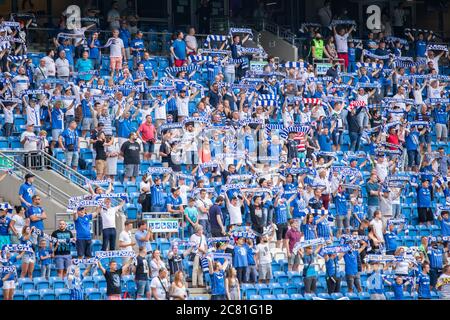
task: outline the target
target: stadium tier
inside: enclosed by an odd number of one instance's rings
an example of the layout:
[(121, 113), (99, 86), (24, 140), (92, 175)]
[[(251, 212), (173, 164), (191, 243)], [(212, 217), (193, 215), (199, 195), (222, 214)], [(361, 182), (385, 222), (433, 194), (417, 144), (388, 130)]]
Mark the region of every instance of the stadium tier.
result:
[(0, 197), (1, 299), (8, 300), (187, 300), (379, 300), (450, 299), (449, 239), (450, 235), (449, 132), (449, 44), (429, 30), (406, 30), (398, 25), (399, 10), (394, 15), (394, 25), (358, 35), (355, 21), (337, 16), (326, 23), (302, 23), (302, 31), (306, 41), (299, 59), (291, 61), (270, 54), (271, 48), (262, 46), (256, 29), (237, 24), (216, 33), (197, 35), (195, 28), (173, 33), (138, 30), (137, 16), (120, 14), (114, 1), (102, 31), (94, 18), (78, 25), (63, 16), (58, 29), (45, 30), (44, 38), (33, 30), (36, 16), (29, 14), (0, 18)]

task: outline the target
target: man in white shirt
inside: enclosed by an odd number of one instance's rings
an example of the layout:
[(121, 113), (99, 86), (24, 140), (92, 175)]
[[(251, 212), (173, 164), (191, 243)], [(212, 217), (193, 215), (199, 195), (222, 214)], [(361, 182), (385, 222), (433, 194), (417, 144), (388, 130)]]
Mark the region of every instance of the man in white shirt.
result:
[(20, 137), (20, 141), (23, 145), (25, 151), (36, 151), (37, 149), (37, 139), (38, 139), (35, 133), (34, 132), (34, 125), (32, 124), (28, 124), (26, 129), (27, 130), (22, 133)]
[(57, 77), (66, 81), (68, 81), (71, 73), (71, 67), (67, 58), (66, 57), (66, 52), (62, 49), (59, 53), (59, 58), (55, 60), (56, 71)]
[(110, 50), (110, 64), (111, 76), (113, 76), (115, 71), (118, 71), (122, 70), (122, 63), (126, 63), (126, 57), (124, 44), (122, 39), (119, 38), (119, 30), (114, 28), (113, 33), (113, 37), (110, 39), (112, 42), (109, 48)]
[(198, 221), (199, 223), (204, 229), (205, 234), (208, 236), (210, 235), (210, 227), (208, 215), (209, 209), (213, 204), (211, 200), (209, 198), (205, 189), (200, 189), (200, 194), (196, 202), (196, 206), (198, 210), (199, 214), (198, 215)]
[(52, 49), (51, 49), (47, 51), (47, 55), (41, 59), (45, 61), (45, 67), (47, 71), (47, 76), (52, 78), (56, 76), (56, 68), (54, 59), (55, 53), (56, 52)]
[(131, 228), (132, 230), (133, 226), (132, 222), (127, 220), (124, 224), (124, 230), (122, 230), (119, 236), (119, 248), (120, 250), (129, 251), (133, 251), (133, 247), (136, 243), (135, 244), (132, 240), (131, 233)]
[(435, 51), (429, 50), (427, 52), (427, 64), (429, 67), (431, 63), (432, 64), (432, 68), (434, 68), (436, 72), (436, 74), (439, 74), (439, 62), (440, 58), (444, 55), (445, 51), (442, 51), (436, 56), (434, 52)]
[(353, 26), (350, 28), (348, 32), (343, 28), (338, 31), (340, 32), (337, 32), (335, 26), (333, 26), (333, 29), (335, 38), (336, 46), (336, 50), (338, 54), (338, 59), (343, 59), (345, 68), (344, 70), (348, 70), (348, 38), (354, 28)]
[(109, 244), (109, 250), (113, 251), (115, 250), (116, 236), (116, 217), (120, 209), (124, 206), (125, 202), (123, 199), (120, 204), (115, 207), (111, 207), (111, 198), (105, 198), (103, 205), (97, 208), (97, 213), (100, 213), (102, 218), (102, 232), (103, 236), (102, 243), (102, 251), (107, 251)]
[(401, 189), (399, 189), (400, 191), (396, 193), (391, 192), (388, 188), (383, 188), (382, 192), (380, 195), (379, 202), (380, 210), (383, 214), (383, 218), (384, 224), (387, 224), (387, 220), (391, 219), (393, 216), (393, 201), (397, 199), (398, 199), (401, 193)]
[(22, 65), (18, 70), (18, 75), (13, 78), (12, 81), (14, 85), (14, 94), (15, 96), (20, 98), (21, 96), (22, 91), (27, 90), (28, 90), (30, 85), (28, 75), (27, 77), (25, 69)]
[(26, 109), (26, 115), (27, 125), (34, 125), (36, 132), (40, 129), (41, 122), (40, 124), (40, 104), (37, 103), (35, 98), (33, 96), (28, 102), (25, 97), (22, 99), (23, 105)]
[(241, 210), (242, 202), (235, 196), (234, 196), (230, 199), (229, 200), (228, 196), (226, 192), (225, 193), (226, 204), (230, 218), (230, 226), (234, 225), (238, 225), (238, 226), (242, 225), (242, 215)]
[(384, 244), (383, 227), (383, 225), (382, 214), (380, 210), (376, 210), (374, 213), (374, 219), (370, 222), (370, 226), (374, 227), (373, 228), (374, 233), (375, 237), (376, 237), (375, 242), (382, 243)]
[(207, 245), (207, 240), (203, 232), (203, 228), (200, 224), (195, 230), (196, 231), (190, 238), (190, 242), (195, 244), (193, 252), (196, 253), (193, 263), (192, 282), (192, 287), (202, 286), (203, 286), (203, 273), (202, 269), (200, 265), (200, 258), (206, 253), (208, 248)]
[(118, 10), (118, 1), (114, 1), (112, 4), (112, 9), (108, 11), (107, 18), (108, 24), (109, 22), (110, 29), (118, 29), (120, 26), (120, 14)]
[(199, 91), (190, 96), (187, 96), (187, 94), (186, 90), (181, 90), (179, 94), (177, 95), (176, 96), (176, 102), (178, 117), (178, 121), (181, 122), (185, 119), (183, 118), (189, 117), (189, 102), (192, 101), (199, 92)]
[(150, 284), (151, 292), (152, 290), (152, 295), (155, 300), (167, 300), (168, 298), (168, 294), (170, 287), (167, 277), (168, 273), (167, 269), (163, 268), (162, 267), (159, 271), (158, 276), (154, 277), (151, 282)]
[[(270, 249), (270, 242), (273, 237), (269, 238), (268, 234), (261, 237), (261, 242), (256, 246), (255, 255), (255, 260), (258, 267), (258, 273), (259, 283), (263, 283), (265, 281), (268, 285), (272, 277), (272, 270), (271, 266), (272, 260), (272, 255)], [(272, 230), (275, 232), (275, 229)]]
[(44, 59), (42, 58), (38, 67), (34, 70), (33, 77), (34, 81), (39, 88), (41, 81), (47, 79), (48, 75), (48, 73), (46, 67), (46, 63)]
[(195, 55), (197, 51), (198, 47), (197, 38), (196, 40), (195, 33), (195, 28), (193, 27), (192, 26), (189, 30), (188, 35), (186, 35), (185, 39), (187, 50), (187, 54), (190, 55)]

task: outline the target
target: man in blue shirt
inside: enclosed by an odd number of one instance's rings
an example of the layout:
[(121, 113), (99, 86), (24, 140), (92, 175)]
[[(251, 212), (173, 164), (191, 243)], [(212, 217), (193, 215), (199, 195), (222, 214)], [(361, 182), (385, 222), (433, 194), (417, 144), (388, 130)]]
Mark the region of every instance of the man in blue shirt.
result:
[(430, 282), (430, 277), (428, 274), (430, 270), (430, 266), (428, 262), (424, 262), (422, 265), (422, 271), (418, 276), (416, 279), (416, 290), (418, 293), (418, 299), (422, 300), (427, 299), (431, 299)]
[(78, 259), (88, 258), (92, 257), (91, 248), (91, 243), (92, 239), (91, 232), (91, 224), (92, 220), (96, 217), (97, 213), (95, 210), (93, 213), (86, 213), (86, 209), (83, 207), (78, 207), (76, 212), (73, 213), (73, 219), (75, 224), (76, 236), (76, 246)]
[(121, 26), (119, 30), (119, 35), (120, 39), (122, 39), (124, 45), (126, 57), (126, 61), (128, 61), (130, 58), (130, 49), (131, 35), (128, 29), (128, 25), (126, 20), (122, 21)]
[(53, 106), (50, 105), (50, 117), (51, 121), (50, 121), (52, 133), (51, 150), (55, 147), (60, 135), (64, 129), (64, 117), (65, 113), (73, 107), (73, 103), (70, 108), (65, 109), (61, 109), (63, 102), (59, 100), (55, 102)]
[(171, 189), (171, 195), (167, 198), (166, 203), (167, 212), (174, 214), (183, 214), (184, 212), (184, 207), (182, 204), (182, 200), (180, 196), (180, 188), (178, 187), (174, 187), (172, 188)]
[(66, 58), (68, 61), (70, 66), (74, 66), (74, 54), (75, 48), (74, 46), (70, 44), (70, 40), (69, 38), (65, 38), (62, 45), (59, 46), (57, 52), (58, 50), (58, 54), (62, 50), (66, 52)]
[(209, 259), (209, 272), (211, 280), (211, 300), (225, 300), (227, 299), (225, 287), (225, 271), (228, 266), (228, 261), (227, 259), (222, 266), (218, 261), (213, 262)]
[(88, 131), (90, 132), (90, 131), (94, 129), (94, 121), (93, 116), (94, 112), (93, 103), (90, 96), (90, 92), (88, 91), (84, 94), (84, 98), (81, 100), (82, 118), (82, 137), (85, 138)]
[(40, 196), (36, 195), (35, 194), (32, 198), (32, 205), (28, 208), (26, 212), (26, 216), (30, 221), (30, 227), (34, 227), (42, 231), (44, 231), (44, 220), (47, 219), (47, 215), (43, 209), (40, 205), (41, 204), (41, 200)]
[(340, 185), (337, 191), (334, 196), (334, 201), (336, 210), (337, 228), (337, 235), (335, 235), (339, 238), (341, 236), (344, 229), (346, 230), (346, 233), (349, 233), (349, 218), (347, 205), (348, 199), (348, 194), (344, 193), (344, 189)]
[(59, 138), (59, 143), (61, 147), (65, 154), (66, 165), (71, 166), (73, 170), (77, 170), (79, 157), (79, 137), (77, 131), (76, 132), (77, 125), (76, 121), (71, 121), (69, 124), (69, 128), (63, 131)]
[(138, 30), (136, 34), (136, 38), (131, 41), (131, 44), (130, 49), (134, 59), (134, 68), (136, 68), (137, 64), (142, 58), (144, 54), (145, 48), (144, 40), (142, 39), (143, 35), (142, 31)]
[(21, 185), (19, 191), (19, 198), (21, 202), (21, 206), (25, 208), (31, 207), (32, 203), (32, 197), (36, 194), (36, 190), (33, 184), (34, 180), (34, 175), (30, 173), (29, 173), (25, 175), (25, 180), (24, 184)]
[(436, 241), (432, 241), (430, 246), (428, 248), (427, 253), (429, 261), (430, 273), (429, 272), (430, 280), (430, 285), (434, 288), (437, 282), (437, 280), (442, 273), (442, 271), (444, 264), (444, 259), (445, 251), (448, 251), (448, 248), (443, 249), (439, 247), (437, 242)]
[(341, 253), (339, 258), (344, 258), (345, 266), (345, 275), (349, 293), (352, 293), (355, 285), (358, 292), (362, 292), (361, 282), (360, 277), (358, 270), (358, 261), (360, 253), (367, 247), (367, 243), (364, 242), (359, 249), (352, 248), (351, 250), (346, 253)]
[(187, 53), (186, 48), (186, 44), (184, 40), (184, 36), (183, 32), (179, 32), (178, 31), (176, 40), (173, 43), (170, 49), (171, 54), (174, 59), (174, 63), (175, 67), (181, 67), (186, 61)]
[(432, 210), (433, 190), (429, 184), (429, 180), (425, 179), (421, 182), (421, 186), (417, 188), (417, 206), (418, 210), (419, 224), (424, 224), (431, 225), (434, 219)]
[(152, 83), (153, 79), (157, 78), (157, 75), (155, 71), (154, 70), (153, 64), (151, 63), (150, 56), (149, 52), (144, 52), (143, 57), (142, 61), (140, 62), (144, 64), (144, 70), (148, 79), (150, 80), (150, 83)]
[(7, 216), (7, 210), (2, 204), (0, 208), (0, 247), (11, 244), (11, 241), (9, 233), (10, 227), (11, 218)]
[(409, 132), (407, 131), (405, 142), (407, 151), (408, 161), (408, 165), (407, 170), (412, 170), (410, 169), (414, 166), (419, 166), (420, 164), (420, 155), (418, 150), (420, 145), (419, 136), (422, 134), (418, 131), (416, 126), (412, 126)]
[(447, 211), (442, 211), (440, 216), (438, 218), (440, 222), (441, 230), (441, 235), (444, 237), (450, 237), (450, 225), (449, 212)]
[(379, 263), (372, 263), (372, 270), (373, 270), (372, 274), (368, 277), (367, 281), (367, 285), (368, 291), (371, 297), (371, 300), (386, 300), (386, 297), (384, 295), (384, 283), (380, 269), (380, 267)]
[(149, 267), (152, 259), (152, 247), (150, 241), (151, 237), (152, 239), (152, 234), (151, 230), (148, 230), (148, 226), (146, 221), (139, 221), (138, 224), (138, 229), (135, 234), (136, 243), (139, 249), (140, 248), (145, 248), (146, 252), (146, 259)]
[(97, 70), (100, 68), (101, 56), (101, 52), (100, 48), (101, 44), (99, 40), (98, 39), (98, 32), (94, 32), (92, 36), (88, 41), (89, 53), (89, 59), (91, 59), (94, 63), (94, 69)]
[(150, 183), (152, 184), (150, 189), (151, 193), (151, 212), (164, 212), (166, 208), (164, 206), (164, 193), (163, 195), (164, 190), (163, 186), (161, 184), (161, 178), (159, 177), (155, 177), (153, 182), (150, 176)]
[(435, 106), (433, 111), (433, 115), (434, 121), (436, 125), (436, 134), (437, 142), (441, 141), (442, 142), (447, 142), (448, 130), (448, 126), (447, 128), (449, 116), (448, 112), (449, 112), (450, 108), (444, 104)]
[(386, 254), (389, 255), (394, 255), (395, 252), (398, 246), (398, 242), (400, 239), (398, 235), (398, 233), (401, 229), (401, 225), (398, 230), (396, 230), (395, 225), (389, 221), (388, 221), (387, 225), (387, 229), (384, 235), (386, 250)]
[(339, 263), (339, 259), (337, 255), (338, 254), (329, 254), (331, 255), (325, 254), (327, 255), (324, 255), (326, 271), (326, 280), (327, 284), (328, 294), (336, 293), (340, 293), (341, 291), (341, 277), (339, 269), (340, 268)]

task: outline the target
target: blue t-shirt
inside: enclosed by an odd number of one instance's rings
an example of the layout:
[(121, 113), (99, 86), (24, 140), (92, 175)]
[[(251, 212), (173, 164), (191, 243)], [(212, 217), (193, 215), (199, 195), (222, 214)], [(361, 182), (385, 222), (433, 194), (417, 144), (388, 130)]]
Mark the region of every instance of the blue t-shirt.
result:
[[(42, 216), (43, 211), (44, 211), (41, 207), (35, 206), (29, 206), (26, 212), (26, 218), (29, 218), (34, 215), (38, 216)], [(44, 230), (44, 225), (43, 220), (33, 221), (32, 222), (30, 218), (30, 227), (34, 227), (33, 226), (42, 231)]]
[(144, 60), (146, 59), (142, 60), (141, 59), (141, 63), (145, 64), (144, 65), (144, 70), (148, 79), (151, 80), (153, 79), (153, 69), (154, 69), (150, 59)]
[[(145, 49), (145, 47), (144, 40), (142, 39), (136, 38), (131, 41), (131, 47), (134, 49)], [(137, 57), (142, 57), (144, 53), (144, 51), (142, 50), (138, 51), (133, 51), (133, 55)]]
[(9, 234), (9, 228), (11, 220), (8, 216), (3, 216), (5, 217), (0, 217), (0, 235), (3, 236), (8, 236)]
[(417, 207), (420, 208), (430, 208), (431, 206), (431, 193), (429, 188), (427, 188), (419, 187), (417, 193)]
[(318, 136), (318, 141), (321, 151), (327, 152), (331, 152), (332, 150), (332, 141), (330, 135), (320, 134)]
[(394, 296), (395, 300), (403, 300), (404, 298), (404, 292), (403, 294), (404, 289), (404, 285), (402, 284), (398, 284), (394, 282), (392, 285), (392, 289), (394, 293)]
[(64, 127), (64, 112), (62, 109), (52, 108), (51, 113), (52, 124), (51, 125), (52, 129), (57, 129), (62, 130)]
[(348, 50), (348, 61), (351, 62), (355, 62), (356, 60), (356, 49), (353, 47), (349, 47)]
[(185, 41), (177, 39), (173, 42), (172, 46), (174, 50), (174, 52), (178, 59), (183, 60), (187, 59), (186, 58), (186, 45)]
[(302, 227), (302, 231), (304, 234), (304, 239), (307, 240), (311, 240), (316, 238), (315, 232), (315, 225), (313, 224), (309, 224), (310, 223), (306, 224), (302, 224), (301, 229)]
[[(32, 198), (36, 193), (35, 187), (34, 186), (27, 183), (25, 183), (21, 185), (19, 190), (19, 194), (26, 202), (31, 204), (32, 202)], [(25, 203), (21, 202), (21, 205), (26, 208), (27, 207)]]
[(304, 273), (306, 269), (306, 272), (305, 277), (312, 277), (317, 275), (317, 271), (315, 269), (314, 263), (314, 259), (315, 255), (313, 254), (310, 255), (304, 255), (303, 259), (304, 269)]
[(46, 249), (39, 249), (38, 253), (37, 255), (41, 262), (41, 264), (42, 266), (49, 265), (52, 263), (52, 259), (50, 258), (43, 260), (41, 260), (41, 257), (47, 256), (51, 254), (50, 250)]
[(279, 202), (275, 208), (275, 222), (277, 225), (280, 224), (286, 224), (288, 220), (288, 214), (289, 208), (286, 203), (286, 202), (281, 203)]
[(64, 141), (64, 145), (67, 150), (68, 145), (73, 144), (74, 148), (74, 151), (78, 151), (78, 134), (76, 131), (76, 130), (65, 129), (62, 133), (61, 135)]
[(450, 236), (450, 218), (446, 219), (442, 219), (442, 221), (440, 221), (441, 231), (442, 236)]
[[(94, 41), (94, 47), (92, 48), (89, 47), (89, 59), (93, 59), (95, 60), (99, 58), (100, 56), (100, 50), (99, 48), (101, 45), (100, 41), (98, 39)], [(92, 37), (88, 42), (88, 45), (90, 45), (92, 41)]]
[(167, 198), (166, 207), (170, 204), (173, 210), (177, 210), (180, 209), (181, 203), (182, 205), (182, 201), (181, 197), (176, 197), (178, 198), (173, 197), (173, 195), (171, 195)]
[(409, 133), (405, 139), (406, 147), (408, 151), (413, 151), (418, 150), (419, 142), (419, 132), (415, 131)]
[(339, 274), (339, 261), (338, 257), (333, 258), (335, 259), (330, 258), (325, 262), (326, 270), (326, 275), (330, 277), (333, 276), (338, 276)]
[(444, 252), (442, 248), (430, 248), (427, 253), (430, 263), (430, 268), (435, 269), (442, 269), (444, 262), (443, 257), (444, 259)]
[(122, 29), (122, 27), (119, 31), (119, 36), (122, 40), (124, 45), (124, 48), (128, 48), (130, 45), (130, 41), (131, 35), (128, 29)]
[(395, 251), (396, 250), (398, 246), (398, 242), (399, 238), (396, 232), (394, 231), (392, 232), (386, 232), (384, 235), (386, 250), (393, 251)]
[(427, 298), (427, 299), (431, 298), (430, 285), (430, 278), (428, 274), (426, 275), (422, 273), (420, 273), (416, 280), (416, 284), (418, 285), (418, 297), (421, 298)]
[(69, 64), (69, 65), (73, 66), (74, 64), (74, 59), (73, 55), (75, 48), (73, 45), (63, 46), (65, 45), (60, 45), (57, 51), (59, 52), (63, 50), (66, 52), (66, 59), (68, 60)]
[(367, 278), (368, 290), (369, 294), (382, 294), (384, 291), (384, 282), (382, 278), (382, 275), (380, 271), (376, 271), (378, 272), (374, 272)]
[(217, 271), (210, 275), (211, 279), (211, 294), (214, 295), (225, 295), (225, 276), (224, 271)]
[(251, 265), (256, 265), (254, 257), (255, 256), (255, 252), (254, 248), (248, 246), (247, 253), (247, 255), (248, 265), (253, 266)]
[(351, 251), (347, 252), (344, 256), (345, 268), (345, 274), (350, 276), (355, 275), (358, 273), (358, 257), (359, 253), (355, 250), (356, 251)]
[(85, 99), (84, 98), (81, 102), (82, 110), (82, 114), (83, 118), (92, 118), (92, 114), (90, 108), (90, 102)]
[(75, 220), (75, 227), (77, 238), (77, 239), (82, 240), (91, 240), (91, 228), (90, 223), (92, 220), (92, 214), (86, 214), (82, 217), (78, 216), (77, 220)]
[(416, 56), (419, 57), (424, 57), (426, 56), (427, 46), (427, 42), (423, 40), (417, 40), (415, 44), (415, 48)]
[(146, 246), (145, 247), (147, 252), (152, 251), (152, 247), (150, 241), (147, 241), (139, 240), (146, 237), (148, 232), (147, 230), (142, 231), (138, 230), (137, 232), (136, 230), (135, 236), (136, 242), (139, 248)]
[(334, 198), (334, 201), (337, 215), (340, 216), (346, 216), (348, 212), (347, 207), (347, 197), (345, 193), (341, 194), (342, 193), (337, 193)]
[(164, 201), (163, 193), (163, 189), (162, 185), (157, 185), (155, 184), (151, 186), (151, 205), (154, 206), (161, 206), (164, 204), (163, 199)]
[(248, 247), (245, 243), (243, 246), (235, 246), (233, 250), (233, 266), (236, 268), (242, 267), (246, 267), (250, 264), (248, 264), (248, 259), (247, 255), (248, 251)]

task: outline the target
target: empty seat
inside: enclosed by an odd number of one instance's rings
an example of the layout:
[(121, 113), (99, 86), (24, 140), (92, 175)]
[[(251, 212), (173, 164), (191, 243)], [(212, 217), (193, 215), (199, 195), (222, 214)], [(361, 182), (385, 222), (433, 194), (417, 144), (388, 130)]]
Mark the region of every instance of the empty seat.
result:
[(89, 300), (101, 300), (101, 296), (102, 297), (100, 290), (96, 288), (87, 288), (89, 289), (85, 289), (86, 298)]
[(24, 290), (25, 299), (28, 300), (40, 300), (40, 295), (38, 291), (34, 289), (27, 289), (29, 290)]
[(276, 297), (276, 296), (269, 294), (270, 295), (265, 295), (263, 296), (263, 300), (277, 300)]
[(38, 291), (42, 289), (49, 289), (50, 287), (50, 282), (46, 279), (41, 277), (37, 277), (33, 279), (34, 285), (36, 290), (38, 290)]
[(65, 288), (57, 288), (59, 289), (55, 289), (55, 293), (57, 301), (58, 300), (70, 300), (71, 298), (70, 290)]
[(55, 292), (51, 289), (43, 289), (39, 291), (42, 300), (56, 300), (56, 296)]

